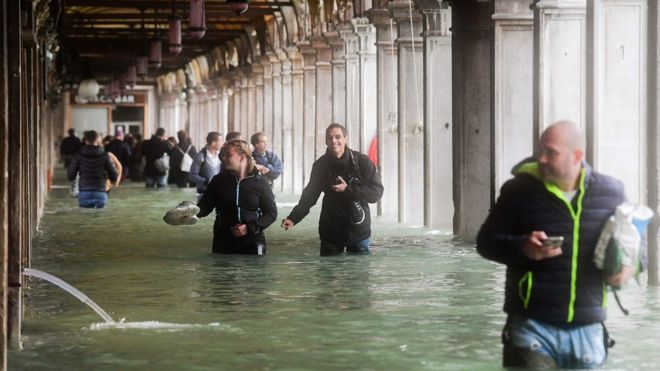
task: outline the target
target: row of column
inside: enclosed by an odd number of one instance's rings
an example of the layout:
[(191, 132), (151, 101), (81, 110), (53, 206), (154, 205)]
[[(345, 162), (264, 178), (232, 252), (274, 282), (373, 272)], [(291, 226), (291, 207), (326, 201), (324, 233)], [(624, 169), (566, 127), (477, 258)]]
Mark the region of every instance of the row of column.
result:
[(495, 191), (509, 177), (508, 173), (513, 164), (533, 152), (536, 137), (551, 123), (563, 119), (571, 119), (584, 129), (588, 138), (587, 160), (599, 171), (616, 176), (623, 181), (629, 198), (636, 202), (647, 202), (647, 109), (648, 7), (648, 0), (632, 0), (623, 2), (610, 0), (579, 1), (571, 0), (537, 1), (531, 11), (528, 0), (520, 1), (496, 1), (496, 10), (493, 16), (494, 30), (494, 127)]
[(570, 118), (584, 128), (588, 137), (588, 160), (600, 171), (623, 179), (629, 199), (640, 202), (652, 201), (653, 173), (648, 171), (656, 159), (648, 153), (653, 147), (649, 117), (653, 91), (646, 85), (652, 75), (647, 65), (649, 44), (648, 36), (649, 4), (648, 0), (613, 1), (557, 0), (523, 0), (500, 0), (490, 3), (475, 0), (450, 2), (452, 10), (443, 8), (439, 1), (414, 1), (395, 0), (375, 4), (363, 17), (336, 26), (335, 30), (299, 42), (296, 46), (269, 52), (250, 66), (235, 69), (223, 78), (229, 114), (225, 117), (228, 128), (247, 134), (264, 130), (286, 168), (276, 190), (299, 193), (307, 181), (313, 161), (325, 152), (324, 129), (331, 122), (343, 123), (349, 130), (349, 147), (368, 153), (374, 138), (378, 139), (378, 165), (386, 191), (377, 209), (380, 216), (407, 224), (424, 224), (432, 228), (452, 227), (456, 235), (473, 240), (502, 183), (511, 177), (510, 170), (515, 163), (533, 154), (539, 133), (552, 122)]
[[(63, 102), (55, 109), (46, 100), (47, 84), (45, 47), (36, 38), (35, 25), (25, 20), (41, 18), (42, 14), (35, 15), (32, 6), (26, 6), (20, 2), (6, 1), (0, 3), (0, 47), (3, 52), (0, 58), (0, 243), (2, 247), (0, 251), (0, 352), (0, 368), (7, 368), (7, 344), (19, 350), (23, 311), (22, 297), (26, 281), (22, 275), (22, 269), (30, 266), (32, 240), (43, 212), (54, 160), (54, 145), (57, 125), (62, 129)], [(59, 114), (51, 115), (56, 109)]]
[[(325, 152), (325, 129), (332, 121), (345, 125), (349, 133), (348, 147), (366, 153), (377, 148), (378, 164), (385, 187), (384, 197), (378, 206), (378, 214), (389, 220), (434, 227), (451, 228), (453, 215), (452, 196), (452, 88), (450, 13), (435, 0), (413, 8), (408, 1), (394, 1), (386, 7), (369, 10), (367, 18), (357, 18), (337, 26), (335, 30), (311, 37), (293, 46), (267, 53), (250, 65), (233, 69), (224, 76), (225, 82), (217, 85), (228, 111), (226, 116), (213, 115), (230, 130), (240, 131), (247, 137), (257, 131), (266, 132), (273, 150), (282, 158), (285, 171), (275, 185), (277, 191), (300, 193), (308, 180), (313, 162)], [(195, 116), (191, 113), (190, 132), (209, 127), (204, 122), (209, 116)], [(190, 112), (195, 112), (208, 98), (191, 98)]]
[[(628, 200), (649, 205), (658, 212), (658, 117), (657, 113), (658, 19), (658, 2), (648, 0), (578, 0), (537, 0), (530, 9), (528, 1), (495, 1), (494, 28), (493, 117), (493, 180), (491, 194), (496, 195), (500, 185), (508, 178), (511, 166), (534, 151), (539, 134), (553, 122), (564, 119), (575, 121), (587, 135), (587, 160), (599, 172), (614, 176), (623, 182)], [(649, 283), (658, 284), (657, 223), (649, 231)]]

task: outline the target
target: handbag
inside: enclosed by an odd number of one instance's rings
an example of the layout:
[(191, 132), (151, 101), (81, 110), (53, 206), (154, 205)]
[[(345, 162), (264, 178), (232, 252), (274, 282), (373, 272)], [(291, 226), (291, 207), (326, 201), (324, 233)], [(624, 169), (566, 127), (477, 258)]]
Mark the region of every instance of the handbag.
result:
[(169, 168), (169, 156), (165, 152), (162, 157), (155, 160), (154, 165), (157, 170), (161, 172), (165, 172), (170, 169)]
[(183, 155), (180, 166), (182, 172), (189, 172), (193, 162), (193, 158), (188, 154), (192, 146), (189, 146), (185, 153), (178, 146), (177, 148), (179, 151), (183, 153)]

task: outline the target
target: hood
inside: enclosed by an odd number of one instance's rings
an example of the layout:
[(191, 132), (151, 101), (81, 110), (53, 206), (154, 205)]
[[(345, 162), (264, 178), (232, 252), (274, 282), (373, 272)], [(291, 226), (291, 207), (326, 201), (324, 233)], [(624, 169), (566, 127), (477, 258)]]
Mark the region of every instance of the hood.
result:
[[(538, 180), (543, 181), (539, 169), (539, 165), (537, 160), (533, 157), (530, 157), (523, 160), (514, 166), (511, 171), (512, 175), (517, 176), (517, 175), (526, 174), (531, 176)], [(592, 169), (591, 165), (584, 161), (582, 163), (582, 169), (585, 175), (587, 179), (591, 175)]]
[(82, 156), (89, 157), (98, 157), (104, 154), (104, 148), (99, 146), (85, 145), (79, 150)]

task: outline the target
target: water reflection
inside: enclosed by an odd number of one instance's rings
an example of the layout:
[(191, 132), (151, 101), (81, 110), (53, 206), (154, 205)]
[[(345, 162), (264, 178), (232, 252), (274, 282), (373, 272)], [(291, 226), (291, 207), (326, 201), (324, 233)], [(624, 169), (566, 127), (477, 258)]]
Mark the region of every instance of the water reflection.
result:
[(370, 268), (371, 260), (369, 255), (342, 255), (341, 256), (325, 257), (320, 258), (316, 269), (317, 307), (322, 310), (351, 310), (367, 308), (371, 305), (371, 296), (369, 288)]
[(260, 306), (267, 305), (270, 299), (266, 292), (272, 289), (273, 279), (266, 257), (249, 256), (208, 254), (210, 264), (203, 267), (204, 271), (199, 271), (198, 278), (202, 280), (199, 285), (202, 291), (198, 291), (198, 296), (204, 298), (206, 302), (217, 304), (243, 307), (242, 310), (258, 310)]
[[(187, 191), (171, 190), (144, 192), (143, 187), (128, 187), (114, 190), (107, 210), (93, 213), (79, 212), (65, 190), (56, 189), (51, 195), (33, 250), (33, 267), (55, 274), (79, 288), (116, 318), (141, 325), (122, 328), (89, 330), (98, 318), (77, 301), (40, 282), (31, 282), (26, 301), (24, 351), (10, 354), (10, 368), (31, 370), (52, 367), (63, 369), (154, 369), (165, 370), (196, 369), (377, 369), (381, 370), (438, 369), (488, 370), (499, 368), (501, 354), (500, 333), (506, 315), (502, 312), (504, 268), (479, 257), (472, 246), (442, 234), (429, 234), (423, 229), (378, 223), (374, 226), (372, 256), (319, 257), (316, 209), (295, 230), (285, 233), (274, 227), (266, 231), (270, 249), (265, 257), (211, 255), (212, 219), (206, 218), (193, 226), (171, 227), (162, 223), (162, 215), (180, 200), (188, 199)], [(609, 331), (618, 343), (612, 351), (606, 368), (653, 369), (660, 363), (660, 354), (652, 351), (660, 340), (660, 289), (643, 287), (622, 291), (622, 299), (632, 315), (624, 318), (610, 297)], [(281, 215), (287, 215), (295, 198), (278, 195)], [(186, 324), (185, 328), (161, 324)]]

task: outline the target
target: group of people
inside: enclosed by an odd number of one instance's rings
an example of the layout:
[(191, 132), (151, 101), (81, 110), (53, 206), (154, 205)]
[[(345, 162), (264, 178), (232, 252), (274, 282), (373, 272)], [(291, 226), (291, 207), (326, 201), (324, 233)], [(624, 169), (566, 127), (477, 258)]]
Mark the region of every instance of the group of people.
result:
[[(147, 188), (159, 188), (174, 184), (179, 187), (196, 187), (200, 198), (213, 177), (222, 170), (220, 154), (224, 142), (242, 138), (240, 132), (229, 132), (225, 138), (218, 132), (208, 132), (205, 146), (198, 152), (184, 129), (176, 133), (178, 138), (166, 137), (164, 128), (159, 128), (150, 139), (142, 141), (140, 135), (124, 134), (120, 126), (115, 132), (115, 136), (106, 136), (102, 140), (94, 130), (96, 139), (94, 143), (83, 142), (76, 136), (74, 129), (68, 129), (68, 137), (64, 138), (60, 145), (60, 155), (66, 169), (72, 173), (72, 193), (77, 197), (79, 192), (78, 188), (80, 175), (86, 178), (91, 175), (87, 169), (73, 168), (69, 166), (75, 157), (78, 163), (84, 160), (86, 152), (78, 153), (80, 149), (86, 146), (93, 146), (95, 151), (103, 150), (102, 158), (109, 158), (119, 176), (112, 184), (119, 185), (120, 181), (129, 178), (134, 181), (144, 181)], [(261, 132), (252, 135), (251, 141), (257, 169), (271, 185), (281, 174), (283, 166), (278, 156), (268, 149), (268, 138)], [(107, 193), (103, 201), (92, 205), (80, 203), (81, 207), (103, 208), (107, 202)], [(86, 189), (83, 191), (108, 192), (111, 187), (109, 186), (104, 189), (98, 187), (94, 189)], [(110, 179), (110, 174), (106, 173), (106, 180)]]
[[(336, 255), (344, 252), (365, 254), (369, 252), (371, 229), (368, 203), (375, 203), (382, 197), (383, 189), (378, 172), (367, 156), (347, 148), (347, 131), (341, 124), (330, 124), (326, 131), (327, 152), (314, 162), (309, 182), (305, 188), (298, 204), (281, 224), (282, 228), (289, 230), (302, 220), (316, 203), (321, 193), (325, 192), (319, 225), (321, 244), (321, 255)], [(277, 219), (277, 209), (268, 176), (273, 173), (279, 174), (280, 168), (269, 166), (266, 137), (260, 135), (251, 137), (254, 151), (250, 150), (248, 144), (241, 140), (228, 141), (222, 149), (223, 172), (212, 178), (198, 203), (200, 210), (198, 217), (205, 217), (215, 210), (217, 215), (214, 229), (213, 252), (223, 253), (263, 255), (266, 251), (266, 242), (263, 231)]]
[[(620, 276), (607, 276), (593, 264), (592, 256), (603, 225), (625, 199), (622, 183), (591, 168), (585, 161), (585, 136), (573, 122), (561, 121), (549, 126), (540, 137), (538, 156), (521, 161), (513, 170), (514, 177), (503, 185), (497, 201), (490, 211), (477, 237), (476, 250), (484, 257), (507, 266), (504, 304), (507, 320), (502, 336), (504, 367), (531, 367), (596, 368), (604, 363), (610, 342), (604, 324), (605, 316), (606, 285), (621, 285), (625, 279)], [(197, 153), (181, 136), (175, 149), (167, 145), (163, 131), (158, 131), (152, 139), (162, 142), (143, 152), (147, 158), (147, 185), (162, 184), (163, 173), (150, 164), (166, 152), (177, 158), (189, 153), (193, 160), (186, 180), (195, 183), (200, 194), (198, 217), (205, 217), (215, 210), (213, 249), (214, 253), (263, 255), (266, 251), (264, 232), (277, 218), (277, 208), (270, 184), (282, 171), (281, 164), (274, 166), (264, 134), (254, 134), (250, 145), (239, 138), (226, 138), (224, 145), (219, 133), (209, 133), (206, 147)], [(325, 131), (327, 150), (313, 165), (309, 180), (296, 206), (280, 224), (287, 232), (304, 219), (323, 192), (324, 196), (319, 223), (320, 253), (323, 257), (344, 253), (369, 254), (371, 233), (369, 205), (382, 198), (383, 188), (377, 169), (367, 156), (346, 147), (348, 133), (342, 125), (333, 123)], [(80, 156), (92, 157), (112, 181), (117, 175), (110, 161), (102, 157), (100, 149), (88, 148), (75, 155), (69, 169), (69, 179), (81, 166)], [(92, 146), (96, 138), (85, 135), (86, 147)], [(91, 182), (81, 182), (81, 194)], [(551, 240), (560, 244), (547, 244)]]

